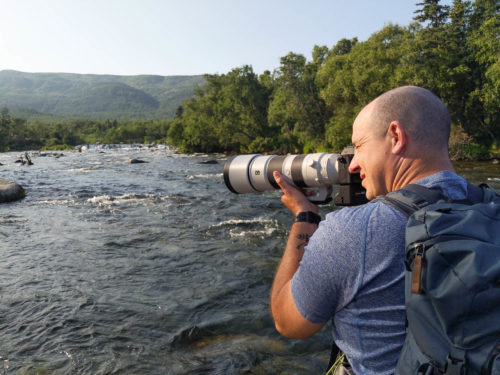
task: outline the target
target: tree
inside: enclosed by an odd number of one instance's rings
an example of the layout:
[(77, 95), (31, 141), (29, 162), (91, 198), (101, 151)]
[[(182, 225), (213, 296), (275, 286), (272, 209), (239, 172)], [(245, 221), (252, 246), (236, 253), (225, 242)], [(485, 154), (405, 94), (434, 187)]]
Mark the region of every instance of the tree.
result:
[(473, 77), (475, 90), (469, 95), (470, 121), (464, 124), (465, 131), (481, 142), (488, 144), (500, 141), (500, 130), (498, 125), (500, 121), (500, 115), (498, 109), (500, 105), (500, 0), (477, 0), (474, 4), (470, 22), (471, 28), (467, 41), (475, 66)]
[(319, 91), (315, 83), (316, 73), (326, 55), (326, 49), (316, 46), (313, 52), (313, 62), (307, 63), (303, 55), (291, 53), (281, 59), (281, 64), (275, 82), (275, 86), (269, 106), (269, 112), (268, 121), (270, 125), (280, 128), (281, 132), (288, 141), (295, 140), (292, 151), (307, 152), (323, 143), (324, 133), (324, 125), (327, 119), (327, 113), (325, 103), (319, 96)]
[(410, 42), (406, 47), (405, 56), (405, 64), (407, 67), (405, 74), (407, 80), (415, 85), (427, 88), (435, 93), (443, 99), (451, 89), (448, 85), (452, 85), (449, 75), (450, 59), (453, 59), (448, 50), (448, 32), (446, 24), (449, 14), (449, 7), (440, 5), (440, 0), (426, 0), (416, 5), (421, 7), (416, 10), (414, 19), (421, 24), (412, 26), (413, 35)]
[(422, 7), (414, 12), (417, 15), (413, 18), (418, 22), (423, 23), (428, 22), (431, 29), (435, 29), (445, 24), (448, 18), (449, 12), (449, 6), (444, 5), (440, 5), (440, 0), (425, 0), (420, 3), (415, 4)]
[(353, 47), (358, 43), (358, 39), (355, 37), (356, 38), (348, 39), (344, 38), (339, 41), (328, 53), (329, 56), (333, 56), (342, 55), (350, 53)]
[(327, 146), (338, 152), (351, 143), (351, 128), (353, 120), (361, 108), (377, 96), (399, 84), (405, 83), (400, 76), (399, 70), (403, 68), (404, 51), (402, 47), (407, 44), (409, 37), (407, 29), (394, 25), (388, 25), (378, 32), (373, 34), (366, 42), (352, 43), (352, 47), (348, 48), (351, 44), (342, 39), (339, 45), (333, 47), (329, 56), (318, 72), (316, 82), (319, 87), (321, 96), (331, 116), (326, 126), (325, 135)]
[(474, 90), (474, 83), (470, 78), (474, 68), (471, 62), (471, 58), (469, 49), (467, 45), (467, 39), (469, 31), (469, 22), (471, 11), (471, 1), (455, 0), (449, 14), (450, 21), (446, 28), (446, 46), (448, 59), (446, 60), (447, 64), (447, 84), (441, 91), (442, 97), (450, 110), (454, 124), (462, 127), (467, 122), (466, 109), (468, 105), (468, 101), (469, 93)]
[[(251, 144), (259, 137), (267, 137), (267, 111), (269, 96), (269, 89), (261, 84), (258, 77), (249, 65), (234, 69), (225, 75), (205, 75), (206, 85), (196, 91), (196, 97), (185, 102), (185, 109), (182, 119), (182, 125), (183, 139), (181, 147), (187, 151), (217, 152), (225, 151), (242, 153), (254, 148)], [(174, 128), (179, 131), (179, 125)]]
[(10, 117), (8, 108), (4, 108), (1, 110), (0, 127), (0, 152), (3, 152), (8, 150), (8, 145), (10, 137), (11, 125), (11, 117)]
[(316, 45), (313, 47), (312, 56), (312, 63), (316, 68), (316, 70), (323, 64), (327, 56), (328, 56), (329, 50), (327, 46), (320, 46)]
[(184, 110), (183, 106), (181, 105), (182, 106), (178, 106), (175, 113), (175, 118), (181, 118), (183, 114)]

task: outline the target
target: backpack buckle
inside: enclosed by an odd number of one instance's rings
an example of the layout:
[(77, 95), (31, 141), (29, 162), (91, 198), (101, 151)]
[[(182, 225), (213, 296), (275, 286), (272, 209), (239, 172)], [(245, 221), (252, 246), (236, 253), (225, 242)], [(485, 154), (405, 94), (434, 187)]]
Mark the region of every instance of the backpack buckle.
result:
[(449, 375), (465, 375), (465, 361), (463, 360), (454, 358), (450, 356), (448, 356), (446, 360), (446, 365), (444, 374)]

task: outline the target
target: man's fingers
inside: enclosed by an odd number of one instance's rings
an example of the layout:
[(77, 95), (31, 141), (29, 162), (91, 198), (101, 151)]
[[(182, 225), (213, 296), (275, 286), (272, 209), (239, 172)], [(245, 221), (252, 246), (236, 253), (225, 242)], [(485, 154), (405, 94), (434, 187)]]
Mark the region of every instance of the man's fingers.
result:
[(289, 185), (280, 172), (276, 171), (274, 171), (273, 174), (273, 176), (276, 182), (284, 192), (285, 192)]

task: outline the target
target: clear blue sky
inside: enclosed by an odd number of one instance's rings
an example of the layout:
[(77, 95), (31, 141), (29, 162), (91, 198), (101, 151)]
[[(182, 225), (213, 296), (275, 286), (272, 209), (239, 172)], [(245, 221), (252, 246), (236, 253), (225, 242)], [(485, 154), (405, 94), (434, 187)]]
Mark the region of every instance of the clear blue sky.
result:
[(127, 75), (144, 74), (173, 75), (191, 75), (207, 73), (225, 73), (238, 66), (250, 64), (258, 74), (279, 67), (279, 60), (289, 52), (301, 53), (310, 59), (314, 44), (332, 47), (339, 39), (357, 37), (364, 40), (390, 22), (405, 26), (412, 21), (418, 0), (177, 0), (0, 0), (0, 70), (9, 69), (31, 72), (60, 72)]

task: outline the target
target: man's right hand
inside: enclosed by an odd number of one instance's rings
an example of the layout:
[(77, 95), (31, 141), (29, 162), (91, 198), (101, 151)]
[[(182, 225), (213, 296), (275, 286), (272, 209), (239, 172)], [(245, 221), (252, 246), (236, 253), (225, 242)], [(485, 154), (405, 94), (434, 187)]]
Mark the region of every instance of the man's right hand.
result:
[(274, 170), (273, 175), (276, 182), (280, 187), (283, 192), (281, 199), (282, 202), (291, 212), (294, 215), (298, 214), (299, 212), (310, 211), (317, 213), (319, 212), (319, 207), (307, 199), (306, 195), (303, 191), (299, 189), (287, 182), (280, 172)]

